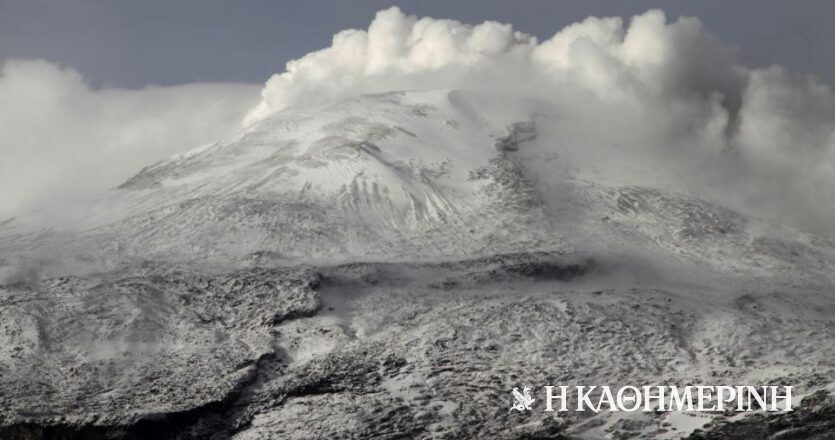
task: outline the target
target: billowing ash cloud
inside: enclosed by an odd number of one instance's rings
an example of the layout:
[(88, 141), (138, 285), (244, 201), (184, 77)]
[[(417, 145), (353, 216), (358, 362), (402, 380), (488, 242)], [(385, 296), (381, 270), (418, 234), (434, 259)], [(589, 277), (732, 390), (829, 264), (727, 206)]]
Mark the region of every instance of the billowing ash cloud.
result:
[[(275, 75), (268, 80), (262, 94), (263, 100), (247, 117), (247, 122), (252, 122), (284, 107), (327, 100), (350, 94), (421, 88), (452, 88), (462, 85), (462, 81), (481, 75), (498, 77), (492, 83), (510, 82), (519, 77), (517, 66), (528, 64), (536, 42), (534, 38), (512, 30), (511, 26), (488, 21), (478, 26), (468, 26), (455, 21), (407, 17), (397, 7), (379, 12), (367, 31), (347, 30), (334, 36), (332, 46), (288, 63), (286, 72)], [(509, 69), (509, 72), (495, 72), (500, 69)]]
[[(729, 51), (704, 32), (698, 20), (687, 17), (669, 25), (661, 11), (652, 11), (634, 18), (627, 29), (620, 18), (591, 18), (567, 27), (545, 42), (538, 43), (535, 38), (513, 30), (510, 25), (488, 22), (473, 27), (456, 21), (406, 16), (396, 7), (378, 13), (367, 31), (347, 30), (334, 36), (332, 46), (289, 62), (286, 71), (270, 78), (262, 92), (263, 101), (247, 116), (250, 123), (282, 108), (359, 93), (422, 88), (476, 88), (536, 92), (558, 87), (573, 87), (586, 89), (608, 99), (624, 98), (630, 95), (666, 95), (670, 97), (715, 91), (728, 95), (738, 95), (744, 73), (737, 71)], [(725, 96), (738, 101), (739, 96)]]
[[(262, 92), (262, 101), (245, 117), (247, 125), (283, 108), (320, 102), (352, 94), (409, 89), (471, 89), (533, 97), (553, 105), (559, 118), (556, 143), (582, 145), (612, 145), (611, 155), (636, 155), (652, 163), (669, 168), (677, 175), (717, 198), (743, 203), (757, 213), (820, 231), (835, 232), (835, 119), (835, 97), (829, 87), (810, 76), (793, 73), (781, 67), (752, 68), (745, 65), (737, 53), (704, 31), (698, 19), (683, 18), (670, 22), (661, 11), (649, 11), (625, 23), (619, 18), (591, 18), (569, 26), (541, 43), (507, 25), (488, 21), (475, 27), (454, 21), (406, 16), (397, 7), (379, 12), (367, 30), (347, 30), (335, 35), (332, 46), (287, 63), (286, 71), (270, 78)], [(609, 172), (617, 175), (619, 161), (615, 159)]]
[(29, 60), (7, 60), (0, 68), (0, 221), (28, 210), (62, 210), (77, 200), (115, 186), (142, 167), (177, 152), (222, 138), (240, 129), (240, 122), (246, 111), (257, 102), (257, 87), (249, 85), (227, 84), (197, 84), (169, 87), (150, 87), (139, 90), (108, 89), (92, 91), (77, 72), (45, 61)]

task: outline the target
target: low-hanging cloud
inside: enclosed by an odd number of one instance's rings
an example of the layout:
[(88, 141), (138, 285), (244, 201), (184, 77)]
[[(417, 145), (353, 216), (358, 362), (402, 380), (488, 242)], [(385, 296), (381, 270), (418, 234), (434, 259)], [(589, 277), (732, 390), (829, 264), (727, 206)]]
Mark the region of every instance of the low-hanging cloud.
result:
[(625, 22), (620, 18), (590, 18), (566, 27), (544, 42), (494, 21), (472, 26), (455, 21), (407, 16), (396, 7), (379, 12), (367, 30), (346, 30), (335, 35), (331, 46), (287, 63), (286, 71), (270, 78), (263, 89), (261, 102), (249, 112), (244, 123), (251, 124), (283, 108), (318, 103), (349, 95), (411, 89), (472, 89), (506, 93), (548, 101), (567, 122), (562, 124), (563, 142), (617, 144), (612, 155), (637, 154), (656, 165), (672, 167), (702, 186), (702, 191), (742, 204), (756, 213), (823, 232), (835, 233), (835, 168), (835, 98), (830, 88), (812, 76), (791, 72), (780, 66), (757, 68), (746, 66), (743, 56), (705, 31), (697, 18), (680, 18), (670, 22), (662, 11), (652, 10)]
[(257, 86), (237, 84), (195, 84), (166, 87), (148, 87), (139, 90), (117, 89), (92, 90), (76, 71), (42, 60), (14, 60), (6, 60), (0, 68), (0, 220), (33, 210), (62, 210), (83, 199), (118, 184), (142, 167), (180, 151), (222, 138), (240, 129), (240, 122), (246, 111), (257, 102)]

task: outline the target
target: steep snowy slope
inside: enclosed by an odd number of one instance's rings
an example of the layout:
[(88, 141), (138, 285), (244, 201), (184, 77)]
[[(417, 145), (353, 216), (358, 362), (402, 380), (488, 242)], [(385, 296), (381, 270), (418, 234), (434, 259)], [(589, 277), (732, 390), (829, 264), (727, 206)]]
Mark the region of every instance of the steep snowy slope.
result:
[(83, 254), (91, 240), (121, 257), (237, 260), (255, 252), (284, 259), (316, 260), (326, 258), (423, 257), (478, 254), (503, 250), (560, 247), (560, 236), (546, 229), (540, 202), (532, 187), (504, 152), (536, 134), (532, 117), (534, 105), (524, 102), (506, 103), (496, 96), (489, 107), (475, 109), (463, 93), (442, 91), (393, 93), (358, 97), (327, 105), (283, 111), (243, 131), (238, 137), (187, 152), (147, 168), (101, 199), (91, 210), (84, 210), (75, 222), (62, 220), (85, 231), (86, 242), (65, 244)]

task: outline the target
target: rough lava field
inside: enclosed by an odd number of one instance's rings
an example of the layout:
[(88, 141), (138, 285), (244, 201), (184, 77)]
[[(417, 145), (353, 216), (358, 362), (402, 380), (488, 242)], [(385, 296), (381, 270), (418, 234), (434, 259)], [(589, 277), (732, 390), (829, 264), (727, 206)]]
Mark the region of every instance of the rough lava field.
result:
[[(835, 241), (757, 218), (702, 194), (645, 163), (624, 158), (622, 168), (642, 180), (596, 172), (585, 157), (594, 153), (565, 147), (552, 129), (553, 111), (546, 103), (464, 91), (435, 90), (363, 95), (281, 110), (232, 137), (149, 166), (58, 227), (34, 227), (16, 219), (0, 224), (0, 436), (5, 439), (168, 439), (471, 438), (826, 439), (835, 431)], [(645, 384), (793, 384), (798, 408), (793, 413), (609, 412), (510, 412), (513, 387), (533, 386), (539, 405), (542, 385)]]

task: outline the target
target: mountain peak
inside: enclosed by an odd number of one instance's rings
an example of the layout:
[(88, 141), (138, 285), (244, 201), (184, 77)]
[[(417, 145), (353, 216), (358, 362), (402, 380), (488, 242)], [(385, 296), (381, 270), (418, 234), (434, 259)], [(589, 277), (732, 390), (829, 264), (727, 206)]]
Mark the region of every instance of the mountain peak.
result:
[[(388, 255), (466, 255), (492, 246), (516, 251), (522, 246), (559, 243), (557, 235), (547, 235), (542, 211), (528, 208), (537, 205), (534, 189), (506, 153), (536, 136), (533, 103), (458, 91), (411, 91), (357, 96), (328, 104), (283, 110), (251, 126), (233, 138), (190, 151), (145, 168), (102, 200), (97, 209), (106, 213), (102, 227), (141, 232), (143, 254), (150, 247), (163, 253), (184, 251), (183, 238), (194, 254), (212, 253), (212, 249), (246, 253), (266, 250), (294, 258), (346, 256), (377, 257)], [(511, 226), (541, 222), (540, 226), (527, 230)]]

